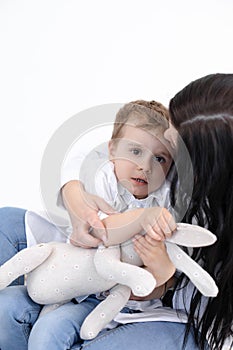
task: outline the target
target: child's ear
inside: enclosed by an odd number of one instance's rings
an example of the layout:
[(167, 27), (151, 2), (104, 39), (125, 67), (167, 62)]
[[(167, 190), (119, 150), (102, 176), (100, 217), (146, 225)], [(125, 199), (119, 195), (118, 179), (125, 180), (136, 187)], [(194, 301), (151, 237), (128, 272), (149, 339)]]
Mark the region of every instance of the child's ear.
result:
[(116, 142), (115, 144), (114, 140), (110, 140), (108, 144), (109, 158), (111, 160), (113, 160), (115, 156), (116, 150)]

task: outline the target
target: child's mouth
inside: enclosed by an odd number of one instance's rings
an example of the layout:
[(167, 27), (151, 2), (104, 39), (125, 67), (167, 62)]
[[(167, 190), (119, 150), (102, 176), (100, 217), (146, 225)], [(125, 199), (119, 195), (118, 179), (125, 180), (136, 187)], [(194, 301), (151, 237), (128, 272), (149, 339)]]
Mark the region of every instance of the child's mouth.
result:
[(137, 182), (137, 183), (146, 184), (147, 184), (147, 181), (143, 180), (145, 179), (137, 178), (133, 178), (131, 179)]

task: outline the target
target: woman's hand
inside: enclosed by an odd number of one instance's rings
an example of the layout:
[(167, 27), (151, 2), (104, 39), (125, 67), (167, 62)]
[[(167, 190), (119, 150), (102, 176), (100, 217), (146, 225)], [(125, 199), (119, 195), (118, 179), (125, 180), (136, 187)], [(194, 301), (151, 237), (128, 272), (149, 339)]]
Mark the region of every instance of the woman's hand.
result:
[[(71, 220), (73, 231), (70, 238), (70, 242), (74, 245), (79, 246), (85, 248), (89, 248), (98, 246), (101, 242), (106, 240), (106, 236), (107, 234), (104, 226), (102, 222), (97, 215), (99, 210), (109, 215), (115, 213), (114, 209), (110, 206), (101, 198), (95, 195), (90, 194), (85, 191), (81, 182), (76, 180), (68, 182), (63, 188), (62, 191), (62, 195), (65, 206), (68, 211)], [(95, 228), (95, 237), (89, 233), (91, 227)]]
[(142, 260), (147, 270), (151, 272), (155, 278), (157, 282), (157, 287), (161, 286), (171, 278), (174, 274), (176, 270), (175, 266), (174, 266), (169, 257), (167, 252), (165, 243), (154, 239), (150, 237), (147, 233), (145, 236), (138, 235), (137, 234), (133, 240), (134, 242), (134, 248), (136, 252)]

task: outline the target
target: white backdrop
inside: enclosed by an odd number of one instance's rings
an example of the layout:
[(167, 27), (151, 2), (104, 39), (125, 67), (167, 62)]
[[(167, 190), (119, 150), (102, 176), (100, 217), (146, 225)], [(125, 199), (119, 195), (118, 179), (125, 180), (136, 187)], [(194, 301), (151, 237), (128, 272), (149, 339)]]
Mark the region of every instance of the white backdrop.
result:
[(84, 109), (107, 103), (120, 103), (140, 98), (161, 100), (167, 106), (170, 98), (180, 89), (192, 80), (204, 75), (217, 72), (233, 72), (233, 26), (232, 22), (233, 8), (233, 0), (113, 0), (0, 0), (0, 112), (1, 118), (0, 139), (1, 161), (0, 206), (10, 205), (34, 209), (41, 208), (40, 185), (40, 166), (44, 151), (49, 140), (55, 131), (63, 122)]

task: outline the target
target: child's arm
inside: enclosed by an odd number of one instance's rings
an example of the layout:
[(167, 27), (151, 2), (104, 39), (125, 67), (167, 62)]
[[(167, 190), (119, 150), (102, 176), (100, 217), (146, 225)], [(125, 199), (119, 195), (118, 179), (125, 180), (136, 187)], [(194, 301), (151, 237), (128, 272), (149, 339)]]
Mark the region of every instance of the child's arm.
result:
[[(141, 208), (126, 212), (112, 215), (102, 220), (107, 232), (107, 239), (104, 244), (107, 246), (118, 244), (128, 240), (134, 236), (138, 233), (145, 231), (152, 238), (158, 240), (162, 240), (167, 237), (171, 237), (172, 232), (176, 229), (176, 224), (172, 216), (167, 209), (158, 207), (151, 208)], [(93, 234), (95, 237), (95, 229), (93, 229)]]

